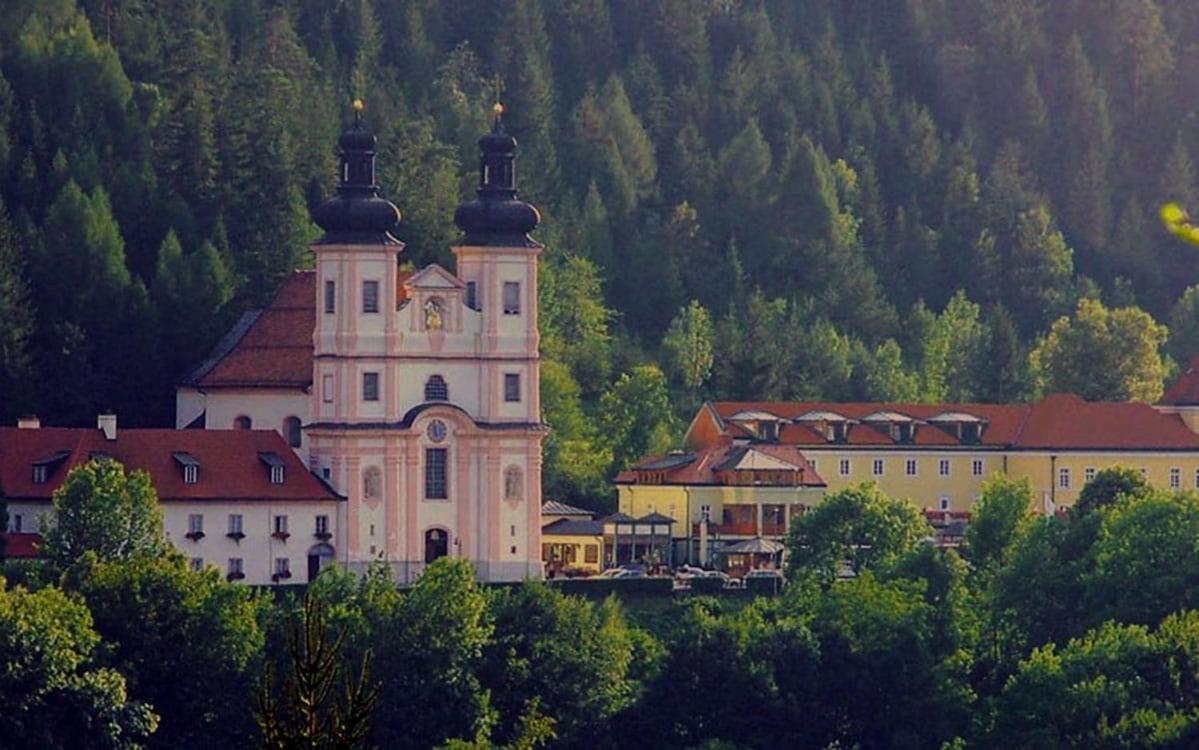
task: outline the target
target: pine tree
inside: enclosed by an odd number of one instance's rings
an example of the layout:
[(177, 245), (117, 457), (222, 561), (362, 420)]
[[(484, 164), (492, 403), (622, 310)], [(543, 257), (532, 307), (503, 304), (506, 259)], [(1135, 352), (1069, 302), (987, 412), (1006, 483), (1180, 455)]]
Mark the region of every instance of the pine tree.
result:
[(10, 222), (4, 205), (0, 202), (0, 393), (5, 394), (0, 400), (0, 423), (11, 424), (13, 419), (33, 406), (31, 390), (34, 382), (30, 343), (34, 321), (28, 284), (25, 278), (24, 253), (18, 236)]

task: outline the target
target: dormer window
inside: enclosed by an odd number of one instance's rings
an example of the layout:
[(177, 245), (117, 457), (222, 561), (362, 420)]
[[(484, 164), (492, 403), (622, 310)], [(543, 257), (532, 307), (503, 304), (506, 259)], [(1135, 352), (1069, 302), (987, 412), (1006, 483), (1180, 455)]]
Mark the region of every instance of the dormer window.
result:
[(181, 466), (184, 484), (196, 484), (198, 481), (198, 472), (199, 464), (196, 458), (187, 452), (174, 452), (171, 457)]
[(285, 464), (281, 458), (276, 454), (272, 452), (260, 452), (259, 457), (267, 466), (269, 470), (269, 476), (271, 484), (282, 485), (284, 481)]
[(57, 451), (57, 452), (33, 462), (32, 467), (32, 481), (36, 484), (42, 484), (46, 483), (57, 468), (71, 453), (68, 451)]

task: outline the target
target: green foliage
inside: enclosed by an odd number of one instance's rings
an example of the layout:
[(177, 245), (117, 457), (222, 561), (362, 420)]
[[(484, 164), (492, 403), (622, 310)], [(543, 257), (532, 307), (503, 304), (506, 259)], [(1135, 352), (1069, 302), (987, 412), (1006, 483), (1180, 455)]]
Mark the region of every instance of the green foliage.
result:
[(664, 352), (670, 363), (671, 370), (693, 396), (708, 379), (713, 363), (713, 327), (707, 311), (693, 299), (688, 306), (681, 308), (671, 324), (663, 341)]
[(1001, 474), (996, 474), (984, 482), (978, 503), (973, 507), (973, 515), (966, 532), (965, 557), (977, 571), (994, 573), (1009, 562), (1013, 549), (1032, 521), (1033, 491), (1028, 477), (1018, 480), (1008, 478)]
[(1168, 617), (1154, 632), (1141, 625), (1105, 624), (1060, 648), (1051, 644), (1037, 650), (1021, 665), (998, 699), (983, 744), (1031, 748), (1080, 747), (1186, 747), (1197, 739), (1195, 678), (1198, 655), (1199, 617), (1192, 610)]
[(52, 587), (32, 593), (22, 588), (8, 588), (0, 578), (0, 651), (7, 666), (0, 676), (0, 695), (5, 696), (5, 744), (15, 747), (73, 748), (82, 746), (126, 750), (142, 747), (141, 742), (156, 729), (157, 717), (146, 705), (128, 699), (125, 678), (117, 671), (97, 665), (97, 652), (100, 642), (87, 608)]
[(69, 575), (70, 590), (80, 595), (92, 614), (95, 630), (110, 648), (105, 662), (125, 676), (130, 697), (152, 706), (162, 718), (152, 743), (155, 747), (194, 748), (236, 744), (252, 733), (252, 719), (245, 707), (259, 669), (265, 639), (258, 623), (268, 604), (245, 587), (225, 583), (213, 567), (197, 573), (189, 570), (181, 555), (105, 559), (101, 562), (90, 552)]
[(1031, 353), (1032, 366), (1045, 390), (1071, 392), (1089, 400), (1133, 400), (1155, 403), (1162, 394), (1165, 365), (1159, 351), (1167, 336), (1167, 330), (1146, 313), (1136, 308), (1121, 308), (1110, 310), (1097, 300), (1084, 299), (1079, 302), (1073, 317), (1058, 318), (1045, 338)]
[(664, 374), (655, 365), (641, 365), (622, 375), (612, 387), (601, 399), (601, 433), (611, 447), (612, 461), (610, 472), (623, 470), (649, 453), (663, 451), (673, 444), (676, 427)]
[[(347, 678), (340, 663), (347, 632), (344, 627), (331, 642), (328, 636), (326, 621), (317, 603), (305, 598), (302, 623), (295, 624), (288, 634), (288, 649), (290, 656), (290, 670), (278, 696), (274, 696), (270, 672), (259, 696), (257, 719), (263, 736), (262, 747), (283, 750), (299, 747), (365, 748), (370, 731), (370, 719), (379, 695), (378, 684), (371, 681), (369, 654), (364, 658), (357, 678)], [(340, 687), (345, 695), (334, 697), (334, 691)]]
[(542, 418), (551, 430), (543, 442), (543, 457), (542, 487), (545, 497), (568, 502), (581, 501), (592, 507), (598, 507), (597, 501), (611, 492), (604, 476), (611, 461), (611, 449), (604, 445), (583, 411), (580, 389), (566, 365), (547, 359), (541, 362), (541, 396)]
[(844, 564), (855, 574), (870, 570), (884, 570), (932, 535), (932, 528), (910, 501), (888, 497), (874, 483), (864, 483), (827, 494), (821, 503), (805, 514), (793, 526), (788, 542), (788, 565), (790, 577), (810, 576), (826, 585), (836, 579)]
[(540, 715), (552, 721), (556, 740), (570, 747), (594, 742), (609, 730), (609, 719), (632, 704), (637, 686), (629, 673), (635, 647), (626, 620), (614, 597), (598, 605), (582, 598), (564, 596), (543, 583), (527, 583), (517, 588), (495, 590), (490, 607), (496, 631), (486, 650), (481, 680), (492, 691), (493, 703), (501, 718), (492, 735), (493, 742), (513, 742), (526, 731), (526, 706), (536, 705)]
[(1128, 467), (1111, 467), (1099, 471), (1082, 489), (1072, 511), (1075, 516), (1082, 516), (1104, 507), (1113, 505), (1123, 497), (1139, 498), (1147, 496), (1152, 492), (1152, 488), (1144, 474), (1139, 470)]
[(89, 551), (104, 561), (125, 560), (163, 555), (167, 547), (157, 495), (146, 472), (137, 471), (127, 474), (121, 464), (110, 459), (97, 459), (72, 469), (63, 483), (54, 493), (53, 514), (46, 519), (44, 552), (47, 558), (62, 569), (68, 568)]

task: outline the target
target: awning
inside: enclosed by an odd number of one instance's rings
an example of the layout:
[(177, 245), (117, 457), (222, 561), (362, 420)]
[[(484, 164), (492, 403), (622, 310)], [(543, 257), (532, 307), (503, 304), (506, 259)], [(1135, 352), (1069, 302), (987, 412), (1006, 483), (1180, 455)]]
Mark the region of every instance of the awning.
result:
[(757, 537), (752, 539), (746, 540), (723, 548), (719, 551), (726, 554), (776, 554), (783, 551), (785, 548), (784, 544), (775, 541)]

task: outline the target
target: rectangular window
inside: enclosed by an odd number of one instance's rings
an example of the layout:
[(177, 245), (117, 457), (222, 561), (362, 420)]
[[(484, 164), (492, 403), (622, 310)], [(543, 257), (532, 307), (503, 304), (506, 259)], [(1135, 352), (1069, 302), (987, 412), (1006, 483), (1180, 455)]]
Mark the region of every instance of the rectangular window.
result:
[(908, 476), (916, 476), (918, 472), (918, 468), (917, 459), (907, 459), (905, 463), (905, 474)]
[(701, 505), (700, 509), (701, 513), (701, 522), (710, 522), (711, 518), (711, 510), (710, 505)]
[(950, 511), (950, 497), (942, 495), (939, 499), (939, 509), (942, 511)]
[(198, 481), (198, 466), (191, 464), (183, 466), (183, 476), (185, 484), (196, 484)]
[(510, 549), (510, 553), (514, 555), (517, 554), (517, 547), (515, 546), (511, 546)]
[(48, 467), (43, 464), (33, 465), (32, 481), (36, 484), (44, 483), (47, 481), (48, 471)]
[(478, 310), (477, 299), (477, 285), (475, 281), (467, 281), (466, 284), (465, 299), (465, 303), (467, 307), (473, 310)]
[(323, 479), (327, 481), (331, 480), (331, 467), (322, 467), (321, 471), (321, 475)]
[(1169, 485), (1171, 489), (1180, 489), (1181, 485), (1181, 468), (1171, 468), (1169, 472)]
[(379, 281), (369, 280), (362, 283), (362, 311), (364, 314), (379, 313)]
[(503, 313), (506, 315), (519, 315), (521, 311), (520, 286), (520, 282), (504, 282), (503, 287)]
[(230, 558), (228, 561), (228, 569), (227, 571), (230, 576), (239, 576), (243, 575), (243, 559), (239, 558)]
[(817, 472), (817, 460), (813, 458), (809, 458), (808, 461), (814, 472)]
[(974, 459), (972, 462), (972, 475), (977, 477), (978, 476), (982, 476), (984, 473), (984, 463), (982, 459)]
[(193, 557), (190, 561), (190, 567), (192, 571), (201, 571), (204, 566), (204, 562), (203, 558), (199, 557)]
[(239, 535), (243, 533), (243, 518), (241, 514), (230, 514), (228, 517), (228, 535)]
[(327, 280), (324, 284), (324, 312), (327, 314), (333, 314), (335, 311), (336, 289), (334, 280)]
[(1096, 469), (1093, 467), (1085, 467), (1084, 470), (1084, 483), (1088, 483), (1092, 481), (1096, 474)]
[(188, 518), (188, 534), (203, 534), (203, 514), (190, 514)]
[(379, 373), (375, 372), (367, 372), (363, 374), (363, 401), (376, 402), (379, 400)]
[(1066, 489), (1070, 489), (1070, 472), (1069, 468), (1060, 468), (1058, 475), (1058, 484), (1059, 488)]
[(872, 468), (874, 476), (883, 476), (885, 468), (885, 464), (883, 459), (874, 459)]
[(288, 517), (285, 515), (274, 515), (273, 522), (274, 533), (280, 535), (284, 535), (288, 533)]
[(840, 459), (839, 464), (839, 471), (841, 476), (849, 476), (851, 468), (851, 464), (849, 459)]
[(598, 545), (593, 544), (589, 544), (584, 546), (584, 562), (590, 564), (598, 564)]
[(938, 463), (938, 472), (940, 476), (950, 476), (950, 461), (947, 459), (940, 459)]
[(315, 532), (317, 536), (323, 536), (328, 535), (329, 531), (328, 530), (329, 524), (327, 515), (319, 515), (315, 517)]
[(444, 448), (428, 448), (425, 452), (425, 498), (430, 499), (448, 499), (448, 486), (447, 465), (448, 451)]
[(275, 575), (281, 578), (286, 578), (290, 577), (290, 563), (288, 558), (276, 558), (274, 569)]
[(504, 376), (504, 396), (506, 402), (519, 402), (521, 399), (520, 382), (520, 375), (516, 373), (506, 373)]
[(515, 538), (516, 534), (516, 526), (514, 525), (510, 525), (510, 536)]
[(15, 533), (22, 533), (23, 529), (23, 518), (22, 514), (13, 514), (12, 519), (12, 531)]
[(332, 374), (326, 374), (322, 376), (322, 398), (324, 403), (332, 403), (334, 391), (334, 380)]
[(270, 468), (270, 482), (273, 484), (284, 484), (284, 465), (272, 465)]

